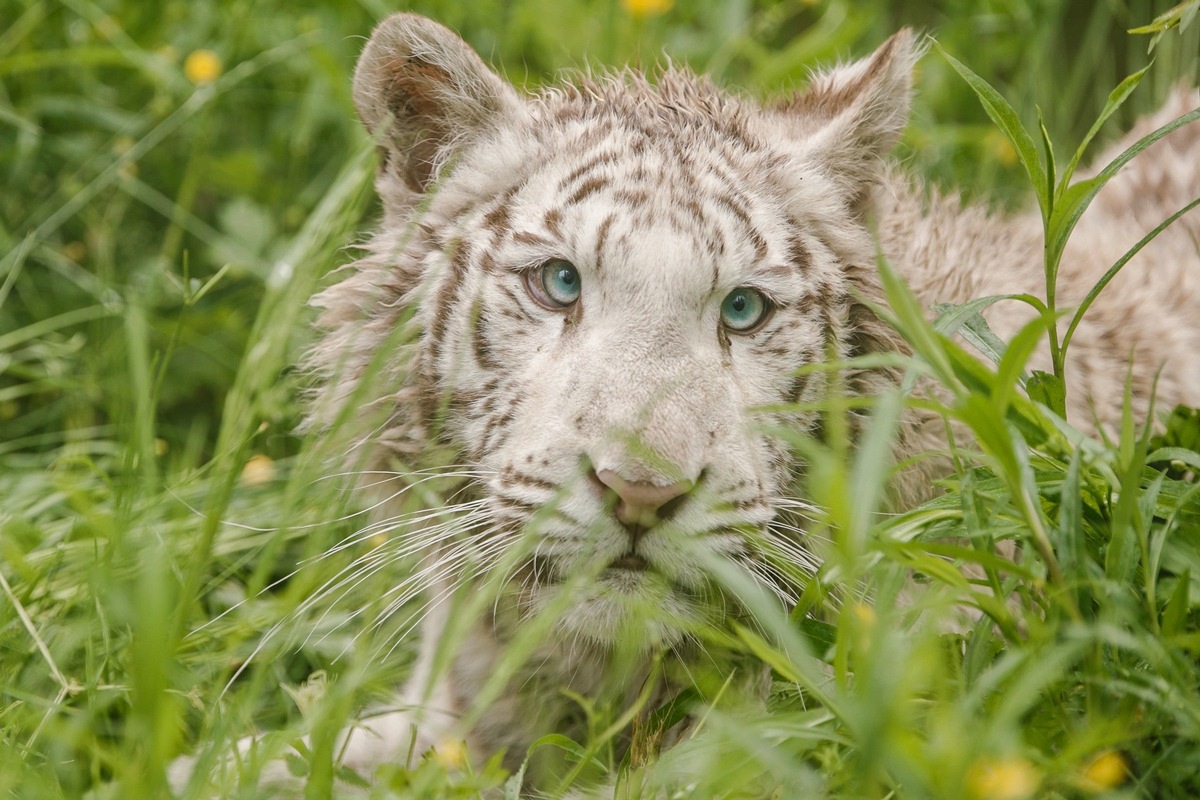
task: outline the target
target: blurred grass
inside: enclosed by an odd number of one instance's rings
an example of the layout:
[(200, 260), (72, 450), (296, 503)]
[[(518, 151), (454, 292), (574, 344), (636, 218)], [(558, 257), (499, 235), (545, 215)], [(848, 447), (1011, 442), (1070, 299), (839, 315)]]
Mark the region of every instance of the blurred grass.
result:
[[(379, 0), (174, 2), (0, 0), (0, 565), (0, 791), (16, 797), (79, 797), (94, 789), (123, 797), (161, 797), (164, 764), (198, 740), (218, 746), (252, 727), (336, 730), (365, 698), (383, 693), (411, 653), (380, 660), (339, 611), (291, 622), (289, 613), (354, 554), (327, 557), (264, 595), (259, 592), (364, 523), (348, 516), (346, 480), (328, 478), (330, 453), (293, 435), (301, 381), (290, 370), (310, 335), (303, 301), (371, 224), (370, 151), (349, 103), (349, 71), (374, 21), (395, 9)], [(1037, 797), (1094, 795), (1084, 779), (1093, 759), (1111, 752), (1133, 775), (1109, 796), (1192, 797), (1200, 793), (1200, 710), (1195, 613), (1200, 562), (1192, 427), (1154, 442), (1130, 422), (1118, 443), (1027, 448), (1028, 427), (1004, 440), (992, 471), (968, 460), (942, 501), (885, 521), (852, 503), (823, 523), (831, 545), (828, 591), (847, 597), (830, 630), (813, 621), (784, 653), (777, 641), (746, 644), (778, 672), (773, 715), (714, 709), (701, 736), (671, 754), (646, 784), (688, 778), (715, 796), (759, 796), (773, 785), (846, 797), (997, 797), (1024, 778), (1038, 783)], [(638, 18), (615, 0), (430, 1), (409, 6), (453, 26), (516, 83), (533, 87), (565, 68), (661, 62), (664, 54), (754, 95), (802, 87), (808, 67), (866, 51), (902, 24), (924, 29), (1013, 103), (1017, 117), (1034, 131), (1039, 107), (1062, 160), (1083, 137), (1119, 80), (1148, 64), (1147, 39), (1124, 33), (1167, 9), (1165, 3), (1044, 0), (681, 3), (663, 16)], [(944, 58), (922, 61), (915, 115), (900, 154), (915, 173), (1003, 207), (1033, 202), (1015, 152)], [(1200, 24), (1159, 40), (1153, 69), (1101, 135), (1114, 133), (1156, 104), (1177, 80), (1200, 80)], [(889, 603), (912, 569), (930, 577), (929, 615), (972, 596), (999, 625), (979, 624), (966, 637), (944, 636)], [(467, 795), (501, 775), (458, 776), (434, 763), (396, 776), (377, 793)], [(884, 479), (877, 463), (830, 450), (821, 496), (869, 497)], [(997, 566), (995, 540), (1023, 542), (1032, 519), (1046, 529), (1063, 578), (1047, 588), (1046, 563), (1030, 548), (1018, 568)], [(322, 668), (345, 678), (311, 723), (304, 723), (284, 690)], [(978, 564), (992, 588), (1021, 597), (1023, 607), (1007, 612), (940, 565), (944, 556)], [(220, 691), (270, 627), (282, 620), (290, 635), (273, 639), (230, 694)], [(914, 339), (948, 348), (913, 315), (897, 322)], [(354, 597), (383, 597), (388, 583), (378, 576)], [(966, 398), (984, 427), (1000, 412)], [(1170, 477), (1143, 467), (1171, 463)]]

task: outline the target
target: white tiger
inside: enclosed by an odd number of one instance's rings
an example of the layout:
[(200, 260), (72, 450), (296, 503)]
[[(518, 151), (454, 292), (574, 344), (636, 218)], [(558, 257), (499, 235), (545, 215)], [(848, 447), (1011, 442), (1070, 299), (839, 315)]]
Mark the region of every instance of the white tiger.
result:
[[(876, 241), (925, 303), (958, 302), (986, 294), (1037, 292), (1042, 283), (1040, 221), (1032, 214), (1001, 219), (923, 192), (892, 172), (886, 159), (907, 120), (912, 69), (922, 50), (908, 30), (895, 35), (867, 59), (814, 76), (807, 91), (767, 106), (723, 92), (683, 69), (666, 69), (653, 84), (634, 71), (521, 94), (490, 70), (457, 35), (424, 17), (400, 13), (379, 24), (358, 63), (353, 94), (363, 122), (381, 146), (377, 188), (385, 207), (382, 229), (342, 280), (316, 298), (324, 335), (309, 365), (320, 378), (307, 426), (320, 430), (356, 404), (386, 421), (363, 440), (371, 467), (388, 470), (397, 454), (408, 464), (435, 444), (467, 468), (486, 523), (469, 534), (482, 559), (507, 579), (506, 600), (478, 619), (446, 670), (433, 666), (451, 605), (435, 603), (425, 621), (418, 668), (393, 712), (372, 716), (347, 735), (344, 762), (362, 774), (461, 735), (477, 760), (503, 750), (514, 767), (537, 736), (567, 726), (575, 704), (561, 692), (638, 691), (653, 655), (668, 650), (686, 658), (694, 628), (718, 617), (712, 566), (722, 564), (789, 601), (795, 589), (772, 558), (814, 567), (780, 516), (801, 505), (791, 492), (803, 464), (770, 430), (779, 426), (819, 434), (823, 419), (809, 408), (829, 390), (822, 372), (796, 373), (800, 366), (905, 348), (868, 305), (883, 302), (876, 272)], [(1193, 213), (1151, 244), (1094, 305), (1070, 352), (1070, 414), (1080, 424), (1117, 420), (1131, 352), (1136, 397), (1142, 411), (1159, 368), (1158, 403), (1199, 402), (1200, 215)], [(1147, 230), (1200, 193), (1200, 135), (1192, 125), (1160, 143), (1111, 184), (1082, 222), (1059, 275), (1060, 303), (1078, 301), (1099, 275)], [(514, 635), (551, 613), (550, 632), (498, 701), (460, 726)], [(900, 453), (936, 447), (942, 422), (909, 416), (901, 430)], [(894, 383), (896, 374), (879, 368), (843, 375), (847, 392), (869, 396)], [(1149, 127), (1198, 105), (1197, 93), (1179, 91)], [(988, 317), (1003, 336), (1025, 320), (1001, 303)], [(435, 597), (456, 585), (457, 560), (425, 587)], [(927, 476), (907, 476), (897, 488), (900, 503), (920, 496)], [(420, 331), (411, 344), (394, 345), (405, 325)], [(427, 557), (435, 564), (448, 545), (437, 541)], [(359, 397), (366, 375), (377, 392)]]

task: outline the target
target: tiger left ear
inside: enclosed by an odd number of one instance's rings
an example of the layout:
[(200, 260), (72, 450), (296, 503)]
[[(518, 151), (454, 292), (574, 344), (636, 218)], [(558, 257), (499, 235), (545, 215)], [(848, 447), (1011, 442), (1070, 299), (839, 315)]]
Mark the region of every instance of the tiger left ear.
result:
[(897, 143), (909, 117), (913, 67), (924, 52), (911, 29), (903, 29), (890, 38), (869, 57), (816, 75), (806, 91), (779, 104), (775, 109), (803, 159), (821, 167), (853, 196), (862, 194), (879, 176), (883, 160)]
[(397, 13), (383, 20), (374, 30), (356, 66), (353, 87), (354, 102), (365, 127), (378, 141), (383, 155), (382, 170), (394, 173), (414, 192), (426, 192), (441, 168), (458, 150), (517, 111), (520, 101), (514, 88), (486, 66), (472, 48), (453, 31), (425, 17), (411, 13)]

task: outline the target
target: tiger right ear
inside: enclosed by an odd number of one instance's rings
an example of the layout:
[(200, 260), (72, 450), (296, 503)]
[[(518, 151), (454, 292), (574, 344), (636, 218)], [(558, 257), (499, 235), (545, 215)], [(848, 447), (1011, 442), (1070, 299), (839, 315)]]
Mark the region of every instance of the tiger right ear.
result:
[(867, 58), (816, 75), (808, 90), (777, 105), (775, 111), (785, 124), (788, 137), (802, 159), (814, 165), (840, 185), (850, 207), (858, 209), (867, 187), (879, 179), (885, 159), (898, 140), (908, 120), (914, 66), (924, 52), (924, 46), (910, 29), (901, 29)]
[(424, 192), (457, 148), (517, 109), (520, 101), (515, 90), (486, 66), (472, 48), (453, 31), (425, 17), (407, 12), (386, 17), (375, 29), (358, 62), (353, 80), (353, 98), (363, 124), (379, 143), (384, 157), (380, 169), (395, 172), (413, 191)]

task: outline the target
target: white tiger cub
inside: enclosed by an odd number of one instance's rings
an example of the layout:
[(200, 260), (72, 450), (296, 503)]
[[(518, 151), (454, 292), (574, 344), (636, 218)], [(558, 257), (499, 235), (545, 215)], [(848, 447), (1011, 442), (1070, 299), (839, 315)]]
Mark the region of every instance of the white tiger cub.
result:
[[(373, 466), (385, 470), (398, 453), (407, 464), (435, 442), (476, 475), (467, 490), (482, 503), (486, 523), (468, 535), (508, 581), (507, 601), (479, 619), (447, 668), (433, 669), (450, 605), (434, 605), (424, 623), (421, 657), (397, 710), (365, 719), (345, 740), (344, 763), (364, 775), (460, 735), (477, 760), (501, 751), (516, 766), (536, 737), (569, 725), (576, 706), (563, 692), (639, 691), (656, 652), (687, 658), (692, 630), (722, 613), (711, 565), (723, 564), (788, 601), (794, 589), (763, 554), (770, 549), (810, 569), (804, 550), (776, 519), (801, 502), (790, 498), (801, 463), (769, 430), (779, 425), (818, 433), (823, 420), (808, 408), (828, 390), (820, 372), (796, 374), (806, 364), (905, 349), (899, 337), (868, 309), (882, 298), (875, 269), (876, 241), (925, 303), (960, 302), (982, 295), (1038, 291), (1041, 281), (1041, 225), (1034, 215), (999, 218), (924, 193), (891, 171), (886, 158), (907, 121), (911, 72), (921, 50), (908, 30), (895, 35), (868, 58), (815, 76), (806, 92), (766, 105), (720, 91), (704, 79), (672, 67), (651, 83), (635, 71), (569, 83), (524, 96), (486, 67), (457, 35), (424, 17), (400, 13), (379, 24), (356, 67), (353, 95), (364, 124), (381, 145), (377, 187), (385, 212), (382, 229), (341, 281), (317, 297), (324, 334), (309, 364), (320, 378), (307, 425), (320, 430), (356, 403), (387, 419), (364, 443)], [(1200, 214), (1190, 214), (1154, 241), (1097, 301), (1071, 346), (1069, 414), (1079, 423), (1116, 421), (1131, 353), (1134, 389), (1143, 412), (1156, 373), (1159, 404), (1200, 403), (1200, 254)], [(1111, 183), (1082, 222), (1059, 275), (1060, 303), (1076, 302), (1111, 263), (1153, 226), (1200, 193), (1200, 126), (1192, 125), (1163, 140)], [(524, 623), (553, 612), (549, 634), (503, 695), (465, 728), (458, 723)], [(902, 425), (900, 450), (937, 448), (942, 422), (912, 416)], [(893, 383), (896, 375), (882, 368), (843, 375), (848, 392), (870, 395)], [(1179, 91), (1149, 127), (1200, 105), (1196, 93)], [(1002, 303), (988, 317), (1003, 336), (1025, 320)], [(896, 489), (901, 502), (920, 496), (925, 475), (908, 475)], [(378, 356), (407, 324), (420, 334), (396, 353)], [(426, 587), (434, 597), (454, 586), (452, 564)], [(359, 396), (367, 374), (375, 394)]]

